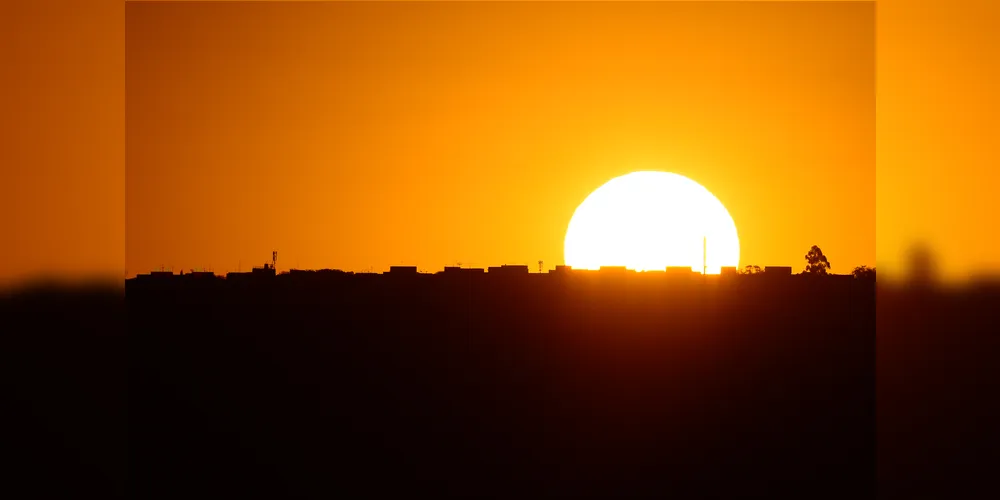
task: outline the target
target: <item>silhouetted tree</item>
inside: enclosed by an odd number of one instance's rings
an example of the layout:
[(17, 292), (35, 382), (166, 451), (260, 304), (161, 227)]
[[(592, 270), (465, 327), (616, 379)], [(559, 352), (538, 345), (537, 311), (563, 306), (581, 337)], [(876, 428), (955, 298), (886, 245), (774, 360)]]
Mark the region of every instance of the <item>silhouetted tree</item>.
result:
[(852, 272), (852, 274), (855, 278), (862, 279), (869, 279), (874, 280), (876, 277), (876, 268), (870, 268), (864, 265), (856, 267)]
[(763, 272), (760, 266), (754, 265), (747, 265), (744, 269), (740, 270), (739, 274), (746, 275), (750, 275), (759, 274)]
[(921, 285), (928, 285), (937, 281), (938, 273), (938, 268), (935, 256), (929, 247), (923, 243), (919, 243), (912, 246), (908, 252), (908, 271), (910, 283)]
[(804, 257), (807, 261), (807, 265), (804, 271), (807, 274), (824, 275), (828, 274), (827, 272), (832, 266), (822, 251), (818, 246), (813, 245), (809, 251)]

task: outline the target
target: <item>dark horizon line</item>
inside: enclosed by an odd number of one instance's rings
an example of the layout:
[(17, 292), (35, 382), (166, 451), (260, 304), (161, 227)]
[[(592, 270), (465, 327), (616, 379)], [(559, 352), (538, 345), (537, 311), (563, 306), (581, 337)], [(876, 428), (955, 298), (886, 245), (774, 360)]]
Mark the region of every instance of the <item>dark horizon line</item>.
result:
[[(212, 270), (181, 269), (179, 273), (167, 269), (152, 270), (146, 273), (137, 273), (129, 280), (142, 276), (156, 276), (211, 275), (224, 278), (229, 275), (250, 275), (264, 273), (279, 275), (298, 273), (331, 272), (354, 275), (418, 274), (426, 276), (451, 273), (487, 274), (501, 272), (507, 274), (555, 274), (569, 272), (592, 273), (668, 274), (672, 273), (708, 276), (722, 276), (728, 274), (740, 274), (747, 266), (759, 267), (761, 275), (766, 273), (787, 275), (810, 274), (804, 271), (793, 272), (793, 266), (764, 266), (748, 265), (740, 267), (734, 266), (721, 266), (720, 273), (703, 273), (694, 266), (667, 266), (663, 269), (653, 270), (641, 270), (631, 269), (626, 266), (602, 266), (598, 269), (578, 268), (561, 264), (549, 269), (532, 272), (531, 266), (524, 264), (505, 264), (481, 267), (445, 266), (440, 270), (432, 271), (420, 270), (419, 266), (409, 265), (390, 265), (387, 270), (377, 271), (351, 271), (335, 268), (304, 269), (292, 267), (280, 272), (268, 263), (261, 266), (254, 266), (248, 271), (230, 271), (220, 274)], [(851, 272), (843, 275), (827, 271), (827, 275), (852, 276)], [(863, 266), (873, 270), (874, 267)]]

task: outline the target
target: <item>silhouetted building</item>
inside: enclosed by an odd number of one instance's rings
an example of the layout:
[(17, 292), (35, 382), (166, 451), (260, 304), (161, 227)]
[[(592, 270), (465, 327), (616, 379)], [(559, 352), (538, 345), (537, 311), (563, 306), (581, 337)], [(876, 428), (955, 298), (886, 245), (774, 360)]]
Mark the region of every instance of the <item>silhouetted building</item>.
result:
[(254, 267), (252, 270), (252, 275), (255, 277), (274, 277), (276, 274), (275, 269), (272, 265), (264, 263), (263, 267)]
[(389, 272), (390, 274), (397, 275), (413, 275), (417, 274), (417, 266), (391, 266)]
[(764, 274), (768, 276), (790, 276), (792, 273), (792, 268), (789, 266), (766, 266), (764, 269)]
[(455, 275), (461, 275), (482, 274), (486, 271), (482, 268), (465, 268), (454, 266), (445, 266), (443, 273), (450, 276)]
[(311, 279), (316, 278), (353, 275), (353, 272), (331, 269), (308, 270), (300, 269), (291, 269), (286, 273), (281, 273), (280, 276), (286, 276), (297, 279), (302, 278), (307, 278)]
[(270, 264), (266, 264), (262, 267), (255, 267), (249, 272), (230, 272), (225, 275), (225, 279), (227, 283), (242, 284), (268, 282), (272, 282), (276, 276), (274, 268)]
[(527, 265), (503, 265), (498, 267), (496, 266), (492, 266), (488, 268), (488, 273), (492, 274), (497, 273), (506, 275), (510, 274), (511, 275), (528, 274), (529, 270)]
[(738, 274), (737, 268), (734, 266), (722, 266), (719, 273), (723, 276), (734, 276)]
[(194, 271), (183, 275), (185, 279), (192, 280), (208, 280), (215, 279), (217, 276), (213, 272), (203, 271)]
[(168, 283), (173, 282), (175, 278), (180, 278), (180, 275), (176, 275), (169, 271), (153, 271), (147, 274), (138, 274), (135, 279), (139, 283)]
[(554, 271), (549, 271), (559, 273), (572, 271), (572, 267), (567, 265), (556, 265)]

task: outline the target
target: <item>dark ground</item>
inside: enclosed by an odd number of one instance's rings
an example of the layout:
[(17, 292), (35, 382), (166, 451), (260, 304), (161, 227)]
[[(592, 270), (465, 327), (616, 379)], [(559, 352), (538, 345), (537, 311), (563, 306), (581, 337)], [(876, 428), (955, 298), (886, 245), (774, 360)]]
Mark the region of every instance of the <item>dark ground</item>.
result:
[[(145, 288), (130, 280), (126, 290), (23, 290), (0, 301), (6, 407), (4, 483), (21, 498), (128, 496), (137, 498), (198, 497), (374, 497), (378, 496), (495, 497), (857, 498), (874, 496), (876, 484), (881, 498), (992, 498), (997, 491), (990, 464), (996, 464), (997, 288), (954, 291), (880, 290), (876, 371), (875, 284), (847, 279), (740, 279), (708, 286), (691, 286), (658, 279), (537, 275), (519, 278), (419, 276), (414, 281), (383, 276), (280, 277), (270, 285), (235, 287), (225, 281)], [(878, 402), (876, 467), (876, 372)]]
[(129, 283), (127, 302), (131, 347), (130, 418), (146, 424), (141, 439), (132, 440), (132, 479), (144, 496), (174, 497), (194, 489), (211, 495), (325, 496), (368, 497), (423, 492), (432, 497), (598, 496), (771, 497), (781, 496), (842, 498), (873, 491), (875, 475), (874, 286), (849, 279), (736, 280), (707, 286), (636, 275), (630, 277), (534, 275), (512, 276), (314, 276), (280, 276), (271, 284), (233, 286), (221, 280), (178, 282), (177, 286)]

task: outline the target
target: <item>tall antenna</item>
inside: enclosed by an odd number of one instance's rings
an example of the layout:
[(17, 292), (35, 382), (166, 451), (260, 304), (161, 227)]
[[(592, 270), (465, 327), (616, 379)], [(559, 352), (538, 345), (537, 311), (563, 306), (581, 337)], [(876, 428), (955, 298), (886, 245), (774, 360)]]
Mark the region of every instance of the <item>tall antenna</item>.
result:
[(703, 275), (707, 275), (707, 237), (703, 235)]
[(539, 269), (539, 273), (542, 273), (543, 271), (543, 262), (544, 261), (540, 260), (538, 262)]
[(276, 269), (277, 251), (272, 251), (272, 263), (271, 267), (272, 269)]

